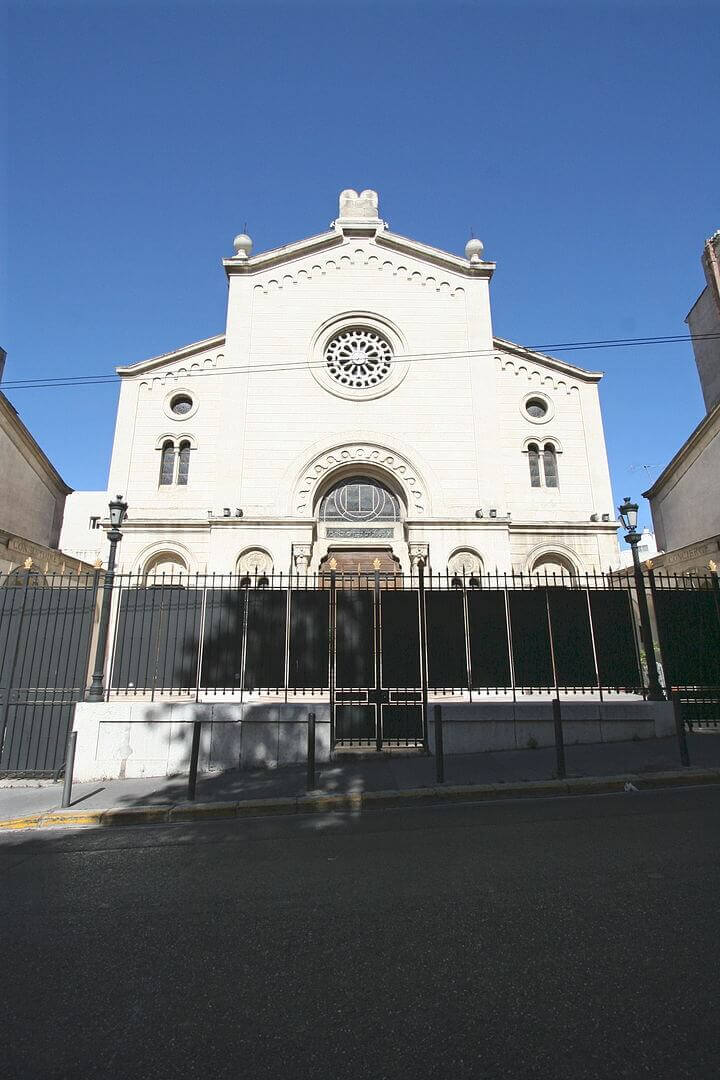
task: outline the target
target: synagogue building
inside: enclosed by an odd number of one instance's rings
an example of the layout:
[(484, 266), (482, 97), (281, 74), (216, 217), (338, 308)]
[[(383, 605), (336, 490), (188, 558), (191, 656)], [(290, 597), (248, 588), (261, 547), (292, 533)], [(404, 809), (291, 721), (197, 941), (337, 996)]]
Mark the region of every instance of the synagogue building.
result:
[[(108, 491), (121, 493), (129, 505), (119, 556), (121, 569), (151, 577), (179, 573), (313, 573), (332, 568), (410, 572), (421, 562), (431, 573), (553, 573), (573, 576), (614, 565), (619, 551), (598, 391), (601, 375), (493, 335), (490, 290), (495, 264), (484, 259), (482, 242), (471, 238), (462, 257), (395, 234), (379, 214), (376, 192), (345, 190), (340, 195), (338, 215), (327, 231), (255, 255), (248, 235), (236, 236), (233, 256), (222, 260), (228, 282), (227, 324), (217, 336), (117, 369), (122, 379)], [(80, 491), (69, 498), (62, 548), (107, 556), (97, 514), (107, 514), (107, 495), (97, 492), (92, 532), (83, 517), (93, 497)]]

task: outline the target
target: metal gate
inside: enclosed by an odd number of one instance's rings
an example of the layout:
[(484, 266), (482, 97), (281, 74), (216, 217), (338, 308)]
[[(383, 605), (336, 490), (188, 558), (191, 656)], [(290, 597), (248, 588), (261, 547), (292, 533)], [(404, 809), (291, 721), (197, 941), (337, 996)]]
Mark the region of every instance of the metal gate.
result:
[(423, 592), (422, 579), (418, 588), (406, 588), (395, 574), (331, 575), (331, 647), (330, 698), (333, 745), (365, 747), (425, 746), (427, 702)]
[(51, 587), (41, 573), (34, 572), (7, 577), (0, 588), (0, 776), (50, 776), (63, 765), (67, 735), (72, 719), (74, 703), (82, 699), (85, 690), (97, 584), (94, 576)]

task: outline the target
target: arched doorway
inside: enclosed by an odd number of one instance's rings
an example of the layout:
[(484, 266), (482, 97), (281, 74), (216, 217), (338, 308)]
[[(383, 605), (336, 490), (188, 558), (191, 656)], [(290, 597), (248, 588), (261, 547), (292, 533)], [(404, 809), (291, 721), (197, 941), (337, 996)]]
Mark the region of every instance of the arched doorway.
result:
[(399, 496), (382, 480), (370, 474), (354, 474), (345, 476), (338, 480), (321, 496), (317, 509), (318, 523), (327, 542), (327, 549), (319, 564), (320, 571), (334, 569), (340, 572), (365, 574), (377, 571), (384, 573), (397, 573), (400, 568), (399, 559), (393, 554), (392, 542), (400, 531), (404, 510)]

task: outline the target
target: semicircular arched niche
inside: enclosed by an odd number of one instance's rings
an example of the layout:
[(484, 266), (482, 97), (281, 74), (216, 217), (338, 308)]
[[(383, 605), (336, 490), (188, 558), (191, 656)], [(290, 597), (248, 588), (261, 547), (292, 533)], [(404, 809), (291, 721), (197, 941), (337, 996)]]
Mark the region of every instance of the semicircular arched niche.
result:
[(313, 515), (319, 490), (326, 488), (327, 482), (334, 472), (351, 468), (360, 474), (367, 467), (381, 477), (384, 473), (403, 493), (409, 516), (424, 516), (427, 512), (429, 502), (426, 484), (412, 464), (404, 455), (384, 447), (367, 443), (348, 443), (318, 454), (308, 463), (294, 489), (293, 498), (293, 513), (308, 517)]

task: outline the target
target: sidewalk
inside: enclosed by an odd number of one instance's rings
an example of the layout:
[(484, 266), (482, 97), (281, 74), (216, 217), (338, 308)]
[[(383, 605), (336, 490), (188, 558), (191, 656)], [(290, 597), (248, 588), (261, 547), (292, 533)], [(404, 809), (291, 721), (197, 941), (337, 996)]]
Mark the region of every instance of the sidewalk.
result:
[[(313, 807), (332, 809), (335, 795), (339, 807), (356, 804), (366, 792), (427, 799), (451, 791), (459, 798), (466, 787), (468, 796), (480, 795), (479, 787), (493, 788), (487, 795), (503, 796), (503, 785), (509, 785), (507, 794), (523, 795), (522, 785), (531, 785), (534, 792), (565, 793), (579, 786), (555, 781), (555, 751), (543, 749), (447, 756), (445, 760), (445, 786), (437, 787), (434, 757), (384, 755), (376, 759), (344, 757), (318, 769)], [(697, 783), (702, 771), (720, 771), (720, 734), (688, 735), (691, 770), (681, 770), (676, 739), (566, 747), (567, 780), (634, 776), (652, 778), (649, 774), (676, 773), (675, 784), (691, 774)], [(204, 816), (212, 816), (213, 805), (219, 817), (222, 807), (234, 806), (232, 817), (248, 804), (248, 810), (275, 812), (308, 809), (305, 765), (250, 772), (233, 771), (198, 776), (195, 805), (205, 807)], [(102, 781), (74, 785), (70, 811), (78, 824), (99, 822), (99, 811), (114, 811), (118, 820), (123, 809), (140, 820), (139, 808), (160, 810), (182, 805), (183, 816), (192, 817), (193, 804), (187, 803), (187, 780), (186, 776)], [(46, 815), (60, 809), (63, 784), (45, 780), (0, 780), (0, 823)], [(60, 823), (29, 820), (26, 825)], [(156, 812), (145, 817), (169, 819)], [(707, 775), (707, 781), (720, 780), (719, 776)]]

